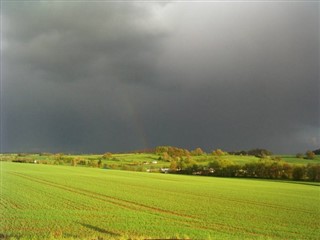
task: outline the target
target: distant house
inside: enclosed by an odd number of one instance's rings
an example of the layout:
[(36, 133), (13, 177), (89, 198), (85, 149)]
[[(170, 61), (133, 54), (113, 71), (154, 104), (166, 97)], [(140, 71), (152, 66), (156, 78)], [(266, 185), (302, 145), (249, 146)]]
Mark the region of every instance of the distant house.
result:
[(157, 164), (157, 161), (155, 159), (153, 162), (152, 160), (152, 164)]

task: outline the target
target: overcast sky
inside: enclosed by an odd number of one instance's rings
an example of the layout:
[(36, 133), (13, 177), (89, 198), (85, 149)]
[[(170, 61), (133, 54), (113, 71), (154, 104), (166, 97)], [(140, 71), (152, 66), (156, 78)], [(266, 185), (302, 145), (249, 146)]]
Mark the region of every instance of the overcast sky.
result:
[(160, 145), (170, 145), (192, 149), (200, 147), (207, 151), (218, 148), (226, 150), (246, 150), (258, 147), (266, 148), (276, 153), (295, 153), (320, 148), (319, 11), (319, 1), (302, 2), (187, 2), (162, 3), (124, 2), (91, 2), (7, 1), (2, 3), (1, 80), (1, 147), (3, 152), (32, 151), (100, 153), (108, 151), (126, 151), (154, 147)]

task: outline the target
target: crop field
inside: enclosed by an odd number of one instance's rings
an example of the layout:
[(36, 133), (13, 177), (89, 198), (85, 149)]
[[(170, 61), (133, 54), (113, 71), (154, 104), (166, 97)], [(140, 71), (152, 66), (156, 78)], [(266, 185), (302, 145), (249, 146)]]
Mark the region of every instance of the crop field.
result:
[[(98, 161), (101, 161), (101, 168), (140, 171), (145, 172), (151, 169), (157, 171), (161, 168), (168, 168), (170, 165), (170, 161), (162, 160), (159, 154), (149, 153), (122, 153), (120, 154), (112, 154), (112, 157), (105, 159), (102, 154), (98, 155), (94, 154), (89, 155), (83, 154), (74, 155), (70, 154), (0, 154), (0, 161), (20, 161), (31, 162), (38, 161), (36, 163), (56, 165), (71, 165), (72, 160), (76, 158), (78, 166), (85, 166), (98, 167), (97, 165)], [(216, 157), (211, 154), (204, 154), (200, 156), (191, 156), (191, 159), (195, 161), (199, 166), (205, 166), (216, 159), (223, 160), (227, 160), (232, 162), (235, 164), (244, 165), (248, 163), (255, 163), (260, 161), (260, 158), (253, 156), (228, 155)], [(313, 160), (298, 158), (293, 155), (277, 155), (276, 157), (280, 158), (282, 162), (291, 163), (289, 164), (295, 165), (320, 164), (320, 156), (317, 154)]]
[(35, 164), (27, 164), (3, 162), (1, 166), (1, 213), (0, 238), (45, 239), (130, 239), (162, 238), (199, 239), (320, 239), (320, 225), (319, 221), (320, 209), (319, 201), (320, 193), (319, 184), (300, 182), (285, 182), (261, 180), (221, 178), (176, 175), (155, 173), (147, 173), (89, 168)]
[(290, 163), (297, 164), (306, 164), (311, 163), (309, 162), (320, 164), (320, 156), (318, 155), (317, 155), (314, 157), (316, 158), (311, 161), (309, 159), (297, 158), (295, 156), (291, 155), (279, 155), (283, 161)]

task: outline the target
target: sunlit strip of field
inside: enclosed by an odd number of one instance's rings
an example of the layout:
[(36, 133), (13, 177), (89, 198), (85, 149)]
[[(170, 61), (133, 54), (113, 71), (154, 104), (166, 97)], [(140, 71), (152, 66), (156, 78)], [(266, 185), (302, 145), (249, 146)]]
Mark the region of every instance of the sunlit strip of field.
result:
[(6, 237), (43, 239), (48, 238), (100, 239), (121, 238), (169, 238), (220, 239), (319, 239), (320, 233), (320, 225), (319, 221), (320, 211), (320, 189), (317, 185), (292, 182), (278, 182), (262, 180), (236, 179), (158, 174), (62, 166), (52, 166), (36, 164), (2, 163), (1, 220), (1, 236)]

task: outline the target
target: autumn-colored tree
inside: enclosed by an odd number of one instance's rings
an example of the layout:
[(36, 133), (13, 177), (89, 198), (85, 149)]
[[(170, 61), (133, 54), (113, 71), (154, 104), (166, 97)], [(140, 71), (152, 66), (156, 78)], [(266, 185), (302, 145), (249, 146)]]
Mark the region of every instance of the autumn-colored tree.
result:
[(58, 160), (62, 160), (64, 155), (63, 153), (58, 153), (56, 154), (55, 155), (55, 159)]
[(204, 154), (204, 151), (200, 148), (199, 147), (197, 148), (190, 153), (195, 156), (200, 156)]
[(221, 149), (217, 149), (215, 150), (211, 153), (215, 156), (221, 156), (225, 155), (225, 151), (224, 153)]
[(167, 152), (163, 152), (162, 155), (162, 159), (165, 161), (170, 161), (171, 159), (171, 158)]
[(315, 158), (315, 153), (311, 151), (307, 151), (306, 154), (306, 158), (311, 160)]
[(107, 153), (103, 154), (102, 158), (105, 159), (111, 159), (112, 157), (112, 153), (110, 152), (105, 152)]
[(155, 151), (156, 153), (157, 154), (161, 156), (165, 153), (166, 153), (171, 157), (180, 157), (190, 155), (190, 152), (186, 149), (170, 146), (158, 146)]
[(177, 161), (173, 160), (174, 161), (171, 161), (170, 167), (169, 167), (171, 171), (177, 171), (178, 166)]
[(73, 158), (71, 161), (71, 165), (74, 166), (78, 165), (76, 164), (81, 160), (78, 158)]

